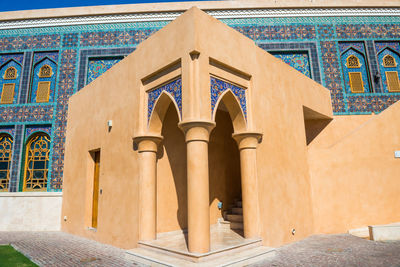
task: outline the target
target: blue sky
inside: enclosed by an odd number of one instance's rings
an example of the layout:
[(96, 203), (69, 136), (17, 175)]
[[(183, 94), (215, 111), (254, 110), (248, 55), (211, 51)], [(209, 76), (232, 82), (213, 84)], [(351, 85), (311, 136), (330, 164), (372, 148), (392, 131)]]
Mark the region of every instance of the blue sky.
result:
[(122, 4), (145, 3), (170, 2), (179, 2), (190, 1), (188, 0), (134, 0), (0, 0), (0, 11), (11, 11), (20, 10), (39, 9), (50, 8), (65, 7), (86, 6), (101, 5)]

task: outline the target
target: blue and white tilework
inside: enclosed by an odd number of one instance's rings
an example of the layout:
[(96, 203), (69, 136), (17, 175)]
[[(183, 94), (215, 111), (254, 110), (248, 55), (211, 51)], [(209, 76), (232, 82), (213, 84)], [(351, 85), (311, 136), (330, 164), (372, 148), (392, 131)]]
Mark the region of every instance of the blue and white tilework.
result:
[[(351, 47), (346, 50), (341, 56), (342, 70), (343, 68), (343, 74), (347, 92), (349, 94), (351, 94), (349, 74), (349, 72), (361, 72), (362, 76), (363, 85), (364, 89), (364, 93), (368, 93), (372, 92), (370, 85), (369, 76), (369, 72), (367, 62), (365, 59), (365, 53), (364, 55), (361, 51), (354, 49), (356, 48)], [(358, 68), (348, 68), (346, 64), (347, 60), (348, 57), (353, 55), (357, 57), (358, 58), (360, 63), (360, 67)]]
[[(389, 91), (388, 85), (387, 82), (386, 71), (397, 71), (398, 75), (400, 74), (400, 57), (398, 53), (394, 52), (394, 51), (391, 47), (387, 47), (380, 51), (378, 55), (378, 64), (382, 81), (383, 87), (384, 92), (388, 93)], [(396, 65), (395, 67), (385, 67), (383, 63), (383, 59), (386, 55), (390, 55), (391, 56), (395, 59)]]
[[(58, 52), (54, 52), (50, 53), (34, 53), (34, 64), (32, 76), (32, 82), (30, 94), (30, 101), (28, 102), (35, 103), (36, 101), (37, 91), (39, 82), (45, 82), (49, 81), (50, 85), (49, 102), (54, 102), (54, 94), (56, 86), (57, 68), (58, 56)], [(45, 65), (51, 66), (52, 72), (51, 77), (39, 77), (40, 68)]]
[(210, 77), (211, 102), (211, 114), (213, 114), (215, 108), (219, 98), (226, 90), (231, 90), (236, 97), (239, 103), (245, 117), (247, 120), (247, 115), (246, 94), (246, 90), (233, 84), (224, 81), (216, 78), (214, 77)]
[(177, 79), (172, 81), (155, 89), (148, 92), (148, 120), (150, 120), (151, 115), (155, 105), (159, 97), (163, 91), (167, 92), (172, 95), (177, 106), (179, 110), (180, 116), (182, 116), (182, 84), (181, 77)]
[(28, 125), (30, 126), (26, 126), (25, 131), (25, 140), (27, 141), (32, 135), (33, 134), (40, 132), (42, 132), (47, 133), (50, 137), (51, 135), (51, 125)]
[(87, 76), (87, 84), (88, 84), (104, 73), (114, 65), (120, 61), (121, 61), (122, 57), (112, 57), (110, 58), (90, 58), (88, 63)]
[[(0, 67), (0, 96), (1, 96), (4, 84), (8, 84), (12, 83), (15, 84), (14, 91), (14, 96), (13, 103), (17, 103), (19, 94), (20, 82), (22, 74), (22, 67), (19, 62), (15, 61), (14, 58), (10, 57), (10, 59), (2, 65)], [(6, 70), (10, 67), (12, 67), (16, 69), (17, 73), (16, 79), (4, 79), (5, 74)]]
[(275, 57), (279, 58), (287, 64), (294, 68), (308, 77), (311, 78), (310, 64), (308, 52), (286, 52), (284, 53), (272, 53)]

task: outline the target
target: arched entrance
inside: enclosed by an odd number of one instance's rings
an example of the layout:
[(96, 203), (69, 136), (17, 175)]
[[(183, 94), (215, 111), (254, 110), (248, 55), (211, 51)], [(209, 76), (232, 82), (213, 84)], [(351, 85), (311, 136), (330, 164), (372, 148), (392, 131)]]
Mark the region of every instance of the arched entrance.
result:
[[(232, 137), (234, 131), (231, 119), (228, 111), (222, 100), (217, 109), (215, 117), (216, 126), (211, 133), (209, 144), (209, 180), (210, 214), (210, 223), (214, 224), (224, 220), (230, 221), (230, 228), (242, 234), (243, 228), (243, 221), (240, 204), (241, 198), (241, 186), (240, 163), (240, 157), (238, 147), (235, 141)], [(238, 216), (230, 216), (233, 212)]]

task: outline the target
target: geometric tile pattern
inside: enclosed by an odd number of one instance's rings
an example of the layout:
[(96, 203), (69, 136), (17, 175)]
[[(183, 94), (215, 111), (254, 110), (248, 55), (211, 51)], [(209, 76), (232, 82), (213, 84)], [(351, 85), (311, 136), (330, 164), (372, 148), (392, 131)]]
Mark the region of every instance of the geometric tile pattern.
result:
[(105, 72), (109, 69), (114, 65), (119, 62), (122, 58), (121, 57), (113, 58), (115, 57), (111, 58), (90, 58), (89, 60), (87, 72), (87, 84), (94, 80)]
[(287, 52), (283, 53), (272, 53), (275, 57), (279, 58), (287, 64), (294, 68), (308, 77), (311, 78), (309, 56), (307, 52)]
[(34, 126), (27, 126), (25, 130), (25, 140), (29, 139), (29, 137), (33, 134), (38, 132), (42, 132), (47, 133), (50, 137), (51, 135), (51, 125), (43, 126), (38, 126), (32, 125)]
[[(344, 79), (347, 91), (345, 91), (349, 94), (351, 94), (349, 74), (351, 72), (361, 72), (362, 76), (362, 80), (364, 89), (363, 93), (369, 93), (371, 92), (368, 71), (367, 66), (368, 66), (365, 59), (365, 55), (361, 51), (365, 51), (364, 48), (360, 51), (360, 50), (356, 50), (353, 48), (349, 48), (348, 50), (341, 55), (341, 60)], [(359, 59), (360, 67), (356, 68), (348, 68), (346, 65), (346, 61), (349, 56), (355, 56)]]
[[(2, 94), (2, 92), (4, 84), (10, 84), (10, 83), (14, 84), (14, 92), (13, 99), (12, 103), (15, 104), (17, 103), (19, 94), (20, 81), (22, 76), (22, 66), (17, 62), (13, 59), (9, 59), (8, 63), (7, 61), (3, 66), (0, 66), (0, 97)], [(16, 71), (16, 75), (15, 79), (4, 79), (5, 74), (6, 70), (11, 67), (13, 67)]]
[(275, 25), (271, 26), (257, 25), (249, 25), (251, 26), (232, 27), (246, 36), (253, 40), (257, 41), (262, 40), (300, 40), (315, 39), (316, 35), (315, 26), (313, 25)]
[(247, 119), (246, 97), (246, 94), (245, 89), (224, 81), (211, 76), (210, 79), (211, 101), (211, 114), (213, 114), (216, 105), (220, 96), (227, 90), (231, 90), (236, 97), (239, 103), (245, 117)]
[[(53, 102), (54, 93), (56, 84), (57, 70), (57, 66), (56, 62), (58, 61), (58, 52), (53, 52), (52, 54), (57, 56), (52, 56), (48, 57), (42, 55), (40, 56), (41, 60), (37, 61), (33, 68), (33, 71), (31, 77), (33, 77), (31, 85), (30, 96), (30, 103), (35, 103), (36, 101), (38, 86), (39, 82), (50, 82), (50, 87), (49, 98), (48, 102)], [(50, 77), (39, 77), (39, 75), (40, 69), (45, 65), (47, 65), (51, 67), (51, 72), (52, 72)], [(34, 59), (37, 57), (35, 52)], [(48, 54), (50, 53), (45, 53)]]
[(53, 119), (53, 112), (54, 108), (53, 105), (48, 105), (39, 104), (35, 105), (19, 106), (4, 105), (0, 105), (0, 124), (3, 125), (11, 123), (30, 122), (51, 122)]
[(151, 115), (155, 105), (159, 97), (163, 91), (165, 91), (172, 95), (173, 98), (179, 110), (180, 115), (182, 116), (182, 85), (181, 78), (172, 81), (162, 86), (148, 92), (148, 120), (150, 120)]
[(400, 24), (365, 24), (361, 23), (359, 24), (342, 24), (336, 26), (337, 37), (341, 39), (358, 39), (375, 38), (373, 39), (382, 38), (395, 38), (400, 39)]
[[(385, 49), (380, 51), (378, 55), (378, 65), (380, 69), (381, 78), (384, 92), (389, 92), (389, 90), (387, 82), (386, 71), (397, 71), (398, 74), (400, 74), (400, 58), (399, 54), (395, 53), (391, 48), (387, 48)], [(394, 58), (396, 63), (397, 63), (396, 67), (385, 67), (383, 64), (383, 59), (386, 55), (390, 55)]]

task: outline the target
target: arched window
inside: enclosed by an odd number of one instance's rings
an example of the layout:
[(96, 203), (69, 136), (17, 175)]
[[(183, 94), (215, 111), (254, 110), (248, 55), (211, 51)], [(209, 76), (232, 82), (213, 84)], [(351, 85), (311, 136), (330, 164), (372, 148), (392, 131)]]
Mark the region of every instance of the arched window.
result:
[(40, 69), (39, 73), (39, 77), (42, 78), (51, 77), (52, 73), (52, 68), (48, 65), (43, 65)]
[(396, 65), (397, 65), (394, 57), (390, 55), (386, 55), (385, 57), (384, 55), (383, 62), (383, 66), (386, 67), (396, 67)]
[(346, 64), (348, 68), (359, 68), (361, 67), (360, 62), (358, 58), (359, 57), (357, 57), (353, 55), (352, 55), (348, 57), (347, 60)]
[(8, 191), (9, 189), (10, 173), (10, 168), (12, 156), (12, 150), (13, 140), (11, 136), (7, 134), (0, 134), (0, 191)]
[(17, 69), (13, 67), (8, 67), (10, 68), (7, 68), (4, 75), (4, 79), (16, 79), (17, 77)]
[(48, 174), (49, 157), (50, 149), (50, 139), (48, 135), (44, 133), (38, 133), (40, 134), (33, 135), (28, 141), (26, 145), (25, 168), (24, 180), (23, 191), (46, 191), (47, 186)]

